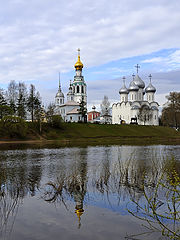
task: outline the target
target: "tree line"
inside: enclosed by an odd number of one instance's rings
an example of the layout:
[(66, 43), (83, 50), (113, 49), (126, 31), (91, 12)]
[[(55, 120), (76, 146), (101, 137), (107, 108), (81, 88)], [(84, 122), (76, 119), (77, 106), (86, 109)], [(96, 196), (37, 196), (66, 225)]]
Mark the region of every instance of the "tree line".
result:
[(32, 121), (37, 120), (40, 118), (40, 114), (42, 111), (42, 103), (40, 95), (38, 91), (36, 91), (35, 87), (32, 83), (29, 88), (28, 90), (27, 87), (23, 82), (16, 83), (13, 79), (9, 84), (7, 90), (5, 91), (4, 89), (0, 89), (0, 119), (1, 119), (6, 116), (9, 116), (18, 117), (22, 119), (26, 120), (28, 116), (30, 116)]

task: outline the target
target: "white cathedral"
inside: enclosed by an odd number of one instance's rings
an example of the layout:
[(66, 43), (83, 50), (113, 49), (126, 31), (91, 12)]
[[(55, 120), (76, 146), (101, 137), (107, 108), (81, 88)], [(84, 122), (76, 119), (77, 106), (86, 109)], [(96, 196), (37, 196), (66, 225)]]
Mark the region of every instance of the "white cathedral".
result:
[(126, 124), (135, 123), (141, 125), (159, 125), (158, 113), (158, 109), (159, 105), (155, 100), (155, 96), (156, 88), (152, 85), (151, 80), (152, 76), (150, 75), (149, 74), (150, 81), (149, 85), (145, 88), (145, 84), (143, 80), (139, 77), (138, 72), (138, 68), (140, 68), (141, 67), (137, 64), (136, 69), (137, 67), (137, 72), (136, 77), (133, 73), (133, 77), (128, 89), (125, 85), (125, 77), (123, 77), (123, 81), (124, 83), (122, 87), (119, 91), (120, 97), (120, 102), (112, 104), (112, 123), (115, 124), (128, 123)]
[(74, 122), (83, 121), (82, 116), (79, 112), (80, 107), (79, 104), (83, 98), (85, 103), (87, 104), (87, 88), (86, 84), (82, 75), (82, 71), (83, 65), (80, 59), (80, 49), (78, 49), (78, 61), (74, 64), (76, 74), (75, 75), (72, 84), (70, 80), (70, 83), (69, 90), (67, 94), (67, 100), (65, 103), (65, 98), (63, 93), (61, 89), (60, 80), (59, 81), (59, 88), (57, 93), (55, 97), (55, 106), (56, 106), (55, 110), (56, 114), (61, 115), (64, 121), (67, 122)]

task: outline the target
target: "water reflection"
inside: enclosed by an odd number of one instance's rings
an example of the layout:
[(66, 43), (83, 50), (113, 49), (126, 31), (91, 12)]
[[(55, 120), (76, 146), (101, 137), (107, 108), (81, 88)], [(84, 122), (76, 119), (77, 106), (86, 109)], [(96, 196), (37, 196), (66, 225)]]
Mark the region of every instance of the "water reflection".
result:
[(65, 200), (69, 197), (74, 200), (75, 204), (75, 212), (78, 218), (78, 228), (80, 228), (81, 224), (81, 216), (84, 212), (83, 205), (84, 198), (86, 194), (87, 190), (87, 171), (88, 173), (87, 166), (87, 149), (85, 148), (86, 149), (81, 149), (74, 155), (74, 159), (69, 164), (68, 168), (64, 165), (63, 168), (59, 169), (58, 174), (53, 182), (51, 181), (47, 183), (46, 182), (46, 186), (43, 198), (47, 202), (56, 202), (63, 203), (67, 210), (68, 210)]
[[(180, 163), (178, 160), (180, 153), (178, 148), (174, 147), (173, 151), (175, 158), (172, 158), (172, 147), (122, 147), (115, 146), (111, 147), (64, 148), (60, 149), (25, 150), (9, 151), (2, 151), (0, 154), (0, 219), (2, 236), (8, 233), (18, 231), (14, 225), (14, 221), (20, 221), (21, 217), (18, 213), (19, 208), (23, 209), (27, 202), (33, 198), (33, 208), (39, 212), (39, 203), (46, 208), (47, 203), (53, 209), (55, 205), (61, 211), (62, 205), (71, 214), (76, 215), (76, 225), (79, 231), (85, 227), (89, 214), (88, 209), (92, 206), (105, 209), (124, 215), (130, 214), (137, 218), (137, 225), (140, 219), (150, 225), (145, 226), (153, 233), (158, 231), (165, 236), (171, 237), (178, 240), (179, 234), (179, 210), (180, 192), (179, 185)], [(129, 239), (133, 239), (133, 235), (129, 233), (122, 233), (117, 231), (118, 234), (125, 236)], [(23, 239), (19, 234), (17, 239)], [(134, 228), (135, 234), (138, 232)], [(103, 236), (105, 240), (108, 237)], [(106, 229), (110, 228), (110, 224)]]

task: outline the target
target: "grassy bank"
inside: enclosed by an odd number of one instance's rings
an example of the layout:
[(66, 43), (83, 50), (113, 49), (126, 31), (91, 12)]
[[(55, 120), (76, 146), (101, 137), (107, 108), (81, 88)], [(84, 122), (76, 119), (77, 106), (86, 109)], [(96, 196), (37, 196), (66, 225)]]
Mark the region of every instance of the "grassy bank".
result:
[(58, 141), (63, 144), (72, 143), (76, 144), (77, 142), (86, 143), (95, 143), (101, 144), (105, 143), (110, 144), (122, 142), (120, 143), (141, 143), (139, 144), (148, 143), (157, 143), (170, 142), (180, 143), (180, 133), (173, 129), (168, 127), (156, 126), (148, 126), (126, 125), (103, 125), (93, 124), (71, 123), (63, 123), (58, 127), (54, 127), (44, 122), (41, 127), (41, 133), (38, 123), (24, 123), (22, 124), (14, 124), (13, 127), (10, 125), (5, 126), (5, 125), (0, 126), (0, 142), (15, 141), (20, 140), (32, 143), (32, 141)]

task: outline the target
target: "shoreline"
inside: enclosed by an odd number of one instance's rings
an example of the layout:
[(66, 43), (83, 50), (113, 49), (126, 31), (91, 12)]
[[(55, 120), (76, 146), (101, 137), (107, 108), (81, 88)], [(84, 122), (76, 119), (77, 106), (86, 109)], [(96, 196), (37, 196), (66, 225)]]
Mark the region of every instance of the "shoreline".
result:
[(54, 145), (52, 144), (65, 146), (68, 145), (87, 145), (87, 146), (92, 144), (99, 145), (111, 145), (118, 144), (122, 145), (123, 144), (140, 145), (144, 145), (151, 144), (149, 145), (159, 144), (163, 144), (168, 145), (166, 144), (180, 145), (180, 137), (167, 137), (167, 138), (151, 136), (124, 136), (120, 137), (110, 136), (103, 136), (99, 137), (90, 137), (76, 138), (56, 139), (55, 140), (42, 138), (44, 139), (34, 139), (24, 140), (16, 139), (11, 140), (9, 139), (5, 140), (5, 139), (0, 140), (0, 146), (5, 145), (15, 145), (19, 144), (26, 145)]

